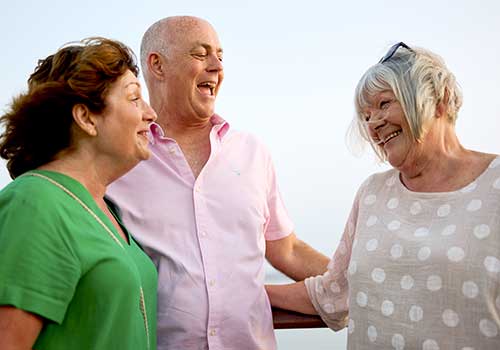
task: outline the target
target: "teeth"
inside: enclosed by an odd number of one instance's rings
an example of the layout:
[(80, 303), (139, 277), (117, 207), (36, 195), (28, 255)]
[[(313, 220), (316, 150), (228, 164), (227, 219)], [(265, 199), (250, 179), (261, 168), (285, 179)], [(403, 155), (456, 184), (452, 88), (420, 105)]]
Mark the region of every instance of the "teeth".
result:
[(210, 94), (213, 95), (214, 95), (216, 86), (216, 83), (214, 82), (203, 82), (197, 85), (200, 87), (208, 87), (210, 90)]
[(385, 143), (389, 141), (391, 139), (399, 135), (399, 134), (403, 131), (400, 130), (396, 131), (388, 135), (382, 142)]
[(216, 84), (212, 82), (204, 82), (198, 85), (202, 86), (206, 86), (210, 88), (215, 88)]

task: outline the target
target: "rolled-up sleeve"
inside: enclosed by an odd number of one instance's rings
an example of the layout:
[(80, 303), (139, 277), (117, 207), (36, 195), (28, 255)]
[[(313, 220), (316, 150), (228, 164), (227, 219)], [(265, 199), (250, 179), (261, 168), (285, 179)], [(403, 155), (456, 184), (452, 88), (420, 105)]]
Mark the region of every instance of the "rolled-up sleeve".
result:
[(349, 286), (347, 277), (347, 273), (350, 261), (358, 214), (359, 202), (359, 190), (357, 195), (347, 222), (340, 242), (331, 260), (328, 265), (328, 269), (323, 275), (307, 278), (305, 281), (307, 292), (314, 307), (322, 319), (328, 327), (336, 331), (340, 330), (347, 326), (349, 309)]

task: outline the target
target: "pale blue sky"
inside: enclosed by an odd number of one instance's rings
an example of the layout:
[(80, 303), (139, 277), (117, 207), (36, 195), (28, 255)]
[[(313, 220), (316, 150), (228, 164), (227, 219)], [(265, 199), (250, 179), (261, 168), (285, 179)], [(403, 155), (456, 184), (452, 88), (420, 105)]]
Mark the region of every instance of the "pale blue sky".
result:
[[(49, 55), (66, 42), (97, 35), (121, 40), (138, 52), (142, 34), (151, 23), (165, 16), (184, 14), (197, 15), (210, 21), (218, 32), (225, 51), (225, 79), (219, 96), (217, 111), (235, 127), (256, 133), (269, 146), (274, 156), (281, 190), (300, 237), (328, 255), (332, 253), (337, 243), (357, 187), (371, 173), (386, 168), (378, 166), (370, 153), (360, 159), (351, 155), (345, 146), (345, 133), (353, 114), (353, 90), (362, 73), (379, 59), (391, 44), (398, 41), (430, 49), (441, 55), (455, 74), (463, 89), (464, 103), (457, 122), (458, 135), (466, 147), (494, 153), (500, 152), (500, 88), (499, 84), (500, 74), (500, 2), (495, 0), (415, 1), (211, 1), (129, 1), (20, 1), (3, 2), (0, 18), (3, 75), (0, 90), (0, 107), (3, 111), (14, 95), (22, 91), (38, 59)], [(312, 341), (316, 343), (315, 349), (325, 349), (335, 343), (342, 347), (345, 335), (333, 336), (310, 332), (305, 337), (283, 331), (280, 336), (280, 348), (287, 349)], [(10, 180), (3, 164), (0, 168), (0, 188)]]

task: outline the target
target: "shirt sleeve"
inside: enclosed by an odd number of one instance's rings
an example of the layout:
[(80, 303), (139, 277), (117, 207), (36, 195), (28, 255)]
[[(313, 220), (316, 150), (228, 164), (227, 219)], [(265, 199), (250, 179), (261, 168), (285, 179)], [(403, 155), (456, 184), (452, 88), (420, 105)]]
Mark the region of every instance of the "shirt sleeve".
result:
[(268, 219), (266, 223), (265, 234), (265, 240), (275, 240), (283, 238), (291, 234), (294, 228), (284, 204), (277, 184), (276, 174), (274, 165), (271, 159), (269, 158), (267, 167), (268, 187), (267, 197)]
[(40, 198), (40, 191), (25, 191), (17, 187), (18, 191), (3, 191), (0, 196), (0, 305), (10, 305), (41, 316), (47, 319), (58, 323), (62, 322), (68, 305), (73, 297), (74, 291), (80, 277), (80, 264), (72, 249), (70, 233), (62, 217), (64, 213), (64, 207), (60, 205), (49, 196)]
[(358, 214), (360, 190), (355, 199), (340, 242), (330, 262), (329, 262), (327, 271), (322, 275), (308, 278), (305, 281), (307, 292), (314, 307), (322, 319), (327, 325), (330, 328), (337, 331), (342, 329), (347, 326), (348, 319), (349, 297), (349, 288), (347, 276), (352, 250)]

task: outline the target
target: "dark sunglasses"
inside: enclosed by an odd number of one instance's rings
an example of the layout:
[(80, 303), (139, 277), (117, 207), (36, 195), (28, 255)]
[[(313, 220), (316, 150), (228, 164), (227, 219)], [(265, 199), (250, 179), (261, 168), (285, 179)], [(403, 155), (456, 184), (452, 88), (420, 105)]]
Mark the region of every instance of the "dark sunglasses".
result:
[(380, 64), (385, 62), (392, 58), (393, 56), (400, 47), (402, 47), (412, 52), (414, 51), (407, 45), (403, 42), (399, 42), (395, 44), (388, 50), (388, 51), (380, 60), (378, 63)]

